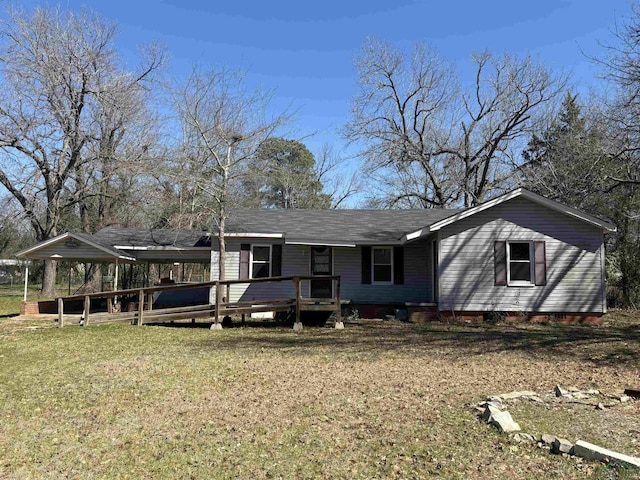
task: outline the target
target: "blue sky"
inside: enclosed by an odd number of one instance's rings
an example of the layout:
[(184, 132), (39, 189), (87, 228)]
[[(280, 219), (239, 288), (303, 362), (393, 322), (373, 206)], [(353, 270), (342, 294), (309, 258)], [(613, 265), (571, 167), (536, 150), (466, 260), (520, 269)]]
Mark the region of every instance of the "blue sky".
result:
[[(247, 71), (247, 83), (275, 92), (272, 107), (277, 110), (290, 107), (297, 112), (291, 133), (299, 138), (315, 133), (303, 141), (316, 153), (324, 142), (332, 144), (337, 152), (345, 148), (338, 131), (347, 120), (356, 79), (352, 60), (367, 35), (372, 35), (394, 42), (409, 50), (415, 40), (424, 40), (434, 45), (444, 57), (456, 62), (461, 73), (465, 75), (471, 53), (486, 48), (493, 52), (523, 54), (531, 52), (552, 68), (571, 70), (578, 91), (597, 85), (595, 68), (583, 54), (596, 55), (603, 52), (597, 41), (606, 41), (615, 22), (630, 13), (630, 4), (625, 0), (539, 0), (535, 2), (495, 0), (472, 1), (380, 0), (355, 1), (343, 0), (324, 0), (320, 2), (291, 1), (117, 0), (87, 2), (68, 0), (61, 5), (72, 10), (86, 5), (119, 25), (119, 46), (125, 54), (134, 53), (138, 44), (156, 40), (166, 46), (171, 56), (171, 71), (176, 75), (184, 75), (194, 63), (241, 68)], [(22, 3), (31, 6), (42, 3), (30, 0)]]

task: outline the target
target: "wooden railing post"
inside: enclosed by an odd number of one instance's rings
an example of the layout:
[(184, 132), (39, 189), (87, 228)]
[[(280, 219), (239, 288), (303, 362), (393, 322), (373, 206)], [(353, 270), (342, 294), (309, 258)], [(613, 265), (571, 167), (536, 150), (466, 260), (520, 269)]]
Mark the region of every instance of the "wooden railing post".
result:
[(293, 327), (294, 331), (302, 330), (303, 326), (301, 322), (301, 282), (300, 277), (296, 276), (293, 279), (295, 290), (295, 322)]
[(64, 326), (64, 305), (63, 298), (61, 297), (59, 298), (58, 299), (58, 327), (61, 328)]
[(222, 297), (220, 290), (220, 282), (216, 280), (215, 287), (215, 294), (214, 317), (214, 321), (210, 328), (213, 330), (218, 330), (222, 329), (222, 325), (219, 323), (220, 309), (220, 305)]
[(113, 300), (112, 296), (108, 295), (106, 296), (107, 302), (107, 312), (108, 314), (112, 314), (113, 312)]
[(90, 307), (90, 296), (86, 295), (85, 294), (84, 301), (84, 310), (83, 314), (84, 324), (86, 327), (89, 323)]
[(147, 296), (147, 310), (151, 311), (152, 309), (153, 311), (153, 293), (149, 293)]
[(138, 314), (137, 325), (140, 326), (143, 324), (143, 314), (144, 308), (145, 294), (143, 289), (141, 289), (140, 291), (139, 289), (138, 302)]
[(336, 304), (336, 314), (335, 329), (344, 329), (344, 324), (342, 320), (341, 311), (340, 288), (340, 278), (339, 276), (335, 278), (336, 286), (335, 290), (336, 292), (335, 298)]

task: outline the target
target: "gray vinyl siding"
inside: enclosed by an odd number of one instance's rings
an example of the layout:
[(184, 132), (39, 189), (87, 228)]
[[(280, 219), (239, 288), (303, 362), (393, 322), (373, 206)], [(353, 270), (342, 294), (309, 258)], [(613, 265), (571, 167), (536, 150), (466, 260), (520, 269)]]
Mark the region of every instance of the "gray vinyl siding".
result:
[[(525, 199), (516, 198), (445, 227), (439, 232), (440, 246), (439, 264), (440, 294), (439, 309), (445, 311), (503, 311), (595, 313), (606, 311), (603, 272), (603, 234), (601, 229)], [(500, 240), (545, 241), (546, 255), (547, 286), (494, 286), (494, 242)]]
[(357, 303), (388, 304), (410, 302), (428, 302), (432, 300), (431, 266), (430, 243), (424, 240), (404, 245), (404, 285), (387, 285), (361, 284), (361, 248), (334, 248), (334, 273), (341, 276), (341, 297)]
[[(361, 247), (333, 247), (333, 265), (334, 275), (341, 275), (341, 298), (356, 303), (377, 303), (430, 302), (432, 297), (430, 242), (423, 240), (405, 245), (404, 260), (404, 285), (361, 284)], [(235, 301), (286, 298), (292, 298), (295, 294), (292, 281), (267, 283), (231, 285), (230, 300)], [(310, 275), (310, 247), (303, 245), (283, 245), (282, 260), (282, 276), (303, 275)], [(239, 278), (240, 245), (244, 243), (257, 244), (268, 244), (276, 242), (261, 239), (231, 239), (227, 241), (226, 276), (228, 280)], [(218, 279), (218, 251), (211, 251), (212, 280)], [(309, 296), (309, 281), (302, 281), (302, 296)]]
[[(230, 291), (230, 301), (241, 301), (295, 298), (295, 290), (292, 281), (261, 283), (251, 285), (247, 283), (232, 285)], [(295, 245), (283, 245), (282, 260), (282, 276), (307, 275), (309, 271), (309, 260), (308, 247)], [(240, 259), (240, 246), (244, 243), (259, 245), (266, 245), (278, 243), (271, 240), (257, 239), (229, 239), (226, 243), (226, 280), (239, 279)], [(218, 262), (219, 254), (218, 250), (211, 250), (211, 280), (218, 280)]]

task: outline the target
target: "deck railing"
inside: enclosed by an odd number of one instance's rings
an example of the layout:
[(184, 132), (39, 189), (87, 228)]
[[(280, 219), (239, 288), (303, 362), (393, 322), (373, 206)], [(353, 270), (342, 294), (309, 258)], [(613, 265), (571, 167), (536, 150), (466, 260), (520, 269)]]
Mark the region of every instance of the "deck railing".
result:
[[(65, 326), (65, 302), (83, 300), (82, 325), (117, 322), (131, 322), (141, 326), (146, 321), (167, 321), (199, 317), (213, 318), (214, 324), (219, 324), (220, 318), (226, 315), (244, 315), (248, 313), (274, 311), (295, 311), (295, 327), (301, 328), (301, 311), (335, 311), (337, 328), (342, 328), (340, 284), (340, 276), (325, 275), (327, 276), (285, 276), (251, 279), (215, 281), (178, 285), (165, 285), (132, 289), (66, 296), (57, 299), (58, 319), (58, 327)], [(239, 284), (260, 284), (270, 282), (293, 282), (294, 298), (272, 299), (256, 299), (230, 302), (231, 286)], [(196, 288), (207, 287), (214, 289), (214, 302), (200, 305), (157, 309), (153, 310), (153, 294), (157, 292), (176, 291)], [(333, 296), (329, 298), (311, 298), (302, 296), (302, 281), (331, 280)], [(137, 307), (134, 311), (122, 312), (114, 308), (117, 298), (137, 297)], [(91, 312), (91, 302), (95, 299), (106, 299), (106, 312)]]

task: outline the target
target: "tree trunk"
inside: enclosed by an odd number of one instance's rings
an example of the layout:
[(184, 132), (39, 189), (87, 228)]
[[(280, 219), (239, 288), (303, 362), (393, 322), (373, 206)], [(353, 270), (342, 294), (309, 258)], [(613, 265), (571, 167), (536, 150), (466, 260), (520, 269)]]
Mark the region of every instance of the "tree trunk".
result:
[(55, 290), (57, 263), (53, 260), (44, 260), (44, 270), (42, 288), (40, 293), (42, 297), (49, 298), (55, 298)]
[(226, 280), (226, 257), (225, 224), (225, 220), (226, 212), (223, 203), (220, 207), (220, 215), (219, 220), (218, 227), (219, 255), (219, 273), (218, 280)]
[(102, 275), (101, 268), (101, 264), (95, 263), (85, 263), (85, 282), (83, 286), (78, 290), (77, 294), (91, 293), (95, 293), (101, 291), (101, 279)]

